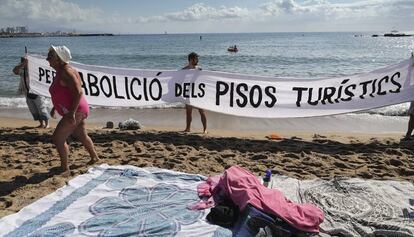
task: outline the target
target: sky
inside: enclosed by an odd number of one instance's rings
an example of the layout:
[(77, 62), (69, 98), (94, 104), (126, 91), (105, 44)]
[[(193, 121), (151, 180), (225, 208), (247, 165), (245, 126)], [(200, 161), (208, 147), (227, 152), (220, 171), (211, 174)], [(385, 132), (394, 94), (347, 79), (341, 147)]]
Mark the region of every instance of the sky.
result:
[(27, 26), (31, 32), (47, 32), (62, 31), (84, 33), (144, 34), (171, 33), (228, 33), (251, 32), (336, 32), (340, 31), (361, 32), (367, 31), (378, 32), (388, 32), (394, 29), (404, 32), (414, 31), (414, 0), (236, 0), (211, 0), (205, 1), (191, 0), (49, 0), (0, 0), (0, 28), (12, 26)]

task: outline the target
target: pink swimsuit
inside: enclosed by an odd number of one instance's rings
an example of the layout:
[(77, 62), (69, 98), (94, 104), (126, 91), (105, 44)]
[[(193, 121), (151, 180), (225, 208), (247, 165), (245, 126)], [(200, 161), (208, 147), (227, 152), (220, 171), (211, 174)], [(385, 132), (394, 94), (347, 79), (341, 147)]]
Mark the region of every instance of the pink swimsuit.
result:
[[(71, 108), (73, 101), (73, 96), (68, 87), (63, 86), (60, 82), (61, 73), (57, 73), (49, 89), (49, 91), (51, 95), (52, 102), (56, 111), (62, 116), (67, 113), (68, 113), (70, 108)], [(89, 113), (89, 108), (88, 104), (84, 95), (82, 95), (76, 113), (82, 113), (87, 117)], [(80, 80), (79, 75), (76, 79)]]

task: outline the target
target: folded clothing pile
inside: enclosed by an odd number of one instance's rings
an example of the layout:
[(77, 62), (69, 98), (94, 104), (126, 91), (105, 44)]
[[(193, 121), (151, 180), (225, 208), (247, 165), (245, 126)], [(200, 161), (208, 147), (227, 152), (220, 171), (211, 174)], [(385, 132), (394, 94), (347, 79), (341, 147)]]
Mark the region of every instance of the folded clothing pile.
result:
[(142, 128), (142, 125), (138, 122), (140, 121), (135, 120), (131, 118), (123, 122), (120, 122), (118, 125), (118, 126), (120, 130), (137, 130)]

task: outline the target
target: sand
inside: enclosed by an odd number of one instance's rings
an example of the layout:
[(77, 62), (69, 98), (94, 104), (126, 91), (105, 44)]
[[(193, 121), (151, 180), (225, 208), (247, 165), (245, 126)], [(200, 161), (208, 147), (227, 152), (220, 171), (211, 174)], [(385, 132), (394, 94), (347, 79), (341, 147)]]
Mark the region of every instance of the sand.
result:
[[(293, 133), (285, 132), (277, 134), (282, 140), (269, 140), (265, 137), (269, 132), (238, 131), (221, 129), (213, 129), (206, 135), (199, 132), (187, 133), (179, 132), (179, 128), (157, 127), (147, 127), (143, 130), (123, 131), (116, 129), (103, 129), (104, 123), (89, 123), (88, 128), (89, 133), (95, 144), (102, 163), (113, 165), (134, 165), (140, 167), (156, 167), (184, 172), (208, 175), (219, 174), (232, 165), (239, 165), (258, 175), (263, 175), (266, 169), (270, 169), (275, 173), (302, 179), (311, 179), (316, 178), (329, 179), (336, 176), (357, 177), (368, 179), (393, 180), (406, 180), (414, 183), (414, 141), (400, 142), (402, 134), (365, 134)], [(2, 117), (0, 121), (0, 217), (17, 212), (22, 208), (65, 185), (67, 181), (78, 175), (85, 173), (91, 166), (86, 164), (89, 159), (88, 155), (80, 143), (73, 140), (70, 144), (70, 159), (71, 177), (64, 177), (57, 169), (60, 164), (57, 152), (51, 142), (51, 135), (57, 120), (52, 121), (50, 129), (36, 129), (37, 123), (29, 120)]]

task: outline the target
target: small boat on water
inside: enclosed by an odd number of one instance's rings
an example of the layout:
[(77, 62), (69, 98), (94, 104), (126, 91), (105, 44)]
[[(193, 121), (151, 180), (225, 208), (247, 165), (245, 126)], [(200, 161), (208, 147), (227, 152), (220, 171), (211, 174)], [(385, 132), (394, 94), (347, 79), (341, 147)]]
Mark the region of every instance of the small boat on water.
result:
[(400, 37), (413, 36), (410, 34), (400, 33), (396, 30), (392, 30), (390, 33), (386, 33), (385, 32), (384, 37)]
[(228, 47), (227, 51), (230, 52), (238, 52), (238, 49), (236, 45)]

